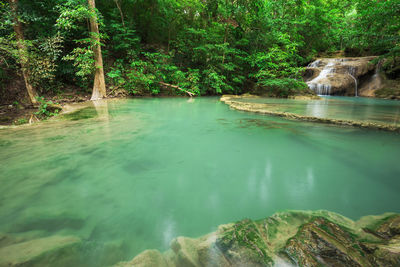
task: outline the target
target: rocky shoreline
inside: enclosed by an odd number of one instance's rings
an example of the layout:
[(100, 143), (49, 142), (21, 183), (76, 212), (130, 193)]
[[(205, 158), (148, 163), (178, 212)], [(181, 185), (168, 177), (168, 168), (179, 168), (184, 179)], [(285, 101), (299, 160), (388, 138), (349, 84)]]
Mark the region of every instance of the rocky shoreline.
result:
[[(233, 95), (223, 95), (220, 99), (220, 101), (228, 105), (232, 108), (237, 110), (250, 112), (268, 115), (282, 117), (289, 119), (303, 121), (314, 122), (337, 125), (348, 126), (381, 130), (397, 132), (400, 132), (400, 125), (387, 124), (383, 124), (371, 122), (367, 122), (351, 120), (336, 119), (315, 117), (313, 116), (306, 116), (288, 112), (280, 112), (269, 110), (268, 104), (253, 103), (249, 103), (238, 101), (237, 100), (242, 98), (241, 96)], [(249, 96), (251, 97), (255, 97), (257, 96)], [(246, 97), (249, 97), (247, 94)]]
[[(146, 250), (135, 257), (130, 261), (115, 263), (121, 257), (120, 253), (123, 247), (115, 244), (106, 246), (110, 254), (104, 255), (102, 259), (96, 259), (97, 264), (112, 264), (116, 267), (125, 267), (129, 266), (142, 267), (182, 267), (219, 266), (226, 267), (241, 266), (400, 266), (400, 214), (394, 213), (387, 213), (377, 216), (367, 216), (355, 221), (333, 212), (321, 210), (319, 211), (292, 211), (280, 212), (261, 220), (255, 220), (245, 219), (239, 222), (222, 225), (214, 232), (198, 238), (178, 237), (171, 241), (169, 250), (162, 252), (155, 250)], [(84, 239), (74, 236), (53, 235), (47, 236), (38, 236), (33, 232), (27, 235), (5, 234), (0, 233), (0, 266), (84, 266), (89, 263), (93, 267), (95, 258), (82, 259), (79, 255), (81, 249), (88, 251), (92, 248)]]
[(171, 242), (170, 249), (163, 253), (156, 250), (147, 250), (137, 256), (131, 262), (122, 262), (114, 266), (122, 267), (133, 266), (137, 267), (154, 266), (164, 267), (185, 266), (280, 266), (400, 266), (400, 214), (388, 213), (378, 216), (366, 216), (357, 221), (353, 221), (336, 213), (325, 211), (288, 211), (277, 213), (264, 219), (256, 221), (247, 219), (236, 223), (221, 225), (217, 231), (202, 237), (195, 239), (184, 237), (178, 237)]

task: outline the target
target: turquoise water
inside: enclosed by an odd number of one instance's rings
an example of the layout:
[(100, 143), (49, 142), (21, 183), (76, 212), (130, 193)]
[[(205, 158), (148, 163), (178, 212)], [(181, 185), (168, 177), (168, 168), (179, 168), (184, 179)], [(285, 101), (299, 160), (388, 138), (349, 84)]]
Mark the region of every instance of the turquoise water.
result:
[(280, 112), (290, 112), (305, 116), (309, 116), (325, 118), (364, 121), (389, 124), (400, 125), (400, 101), (360, 97), (349, 97), (327, 96), (323, 96), (321, 100), (300, 100), (288, 99), (266, 98), (249, 98), (237, 99), (237, 101), (255, 103), (268, 104), (268, 110)]
[[(34, 126), (0, 130), (0, 232), (31, 239), (53, 235), (73, 235), (83, 239), (81, 247), (73, 256), (74, 266), (103, 266), (130, 259), (145, 249), (167, 249), (171, 239), (180, 235), (196, 237), (215, 230), (218, 225), (246, 218), (258, 219), (289, 209), (328, 209), (357, 220), (362, 215), (400, 212), (400, 135), (389, 132), (298, 122), (232, 110), (216, 98), (198, 98), (190, 100), (183, 98), (150, 98), (101, 102), (96, 108), (87, 108), (74, 115), (66, 115), (67, 120), (51, 121)], [(53, 258), (53, 266), (63, 265)]]

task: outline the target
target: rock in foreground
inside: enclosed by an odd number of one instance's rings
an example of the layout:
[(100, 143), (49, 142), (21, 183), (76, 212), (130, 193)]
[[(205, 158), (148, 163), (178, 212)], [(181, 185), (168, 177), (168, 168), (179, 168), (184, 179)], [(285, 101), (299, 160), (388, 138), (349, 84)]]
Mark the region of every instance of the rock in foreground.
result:
[(153, 250), (149, 250), (142, 253), (129, 262), (121, 262), (117, 266), (218, 266), (400, 266), (400, 215), (388, 213), (380, 216), (366, 216), (355, 222), (335, 213), (324, 211), (309, 212), (305, 211), (291, 211), (279, 213), (260, 221), (244, 220), (233, 224), (221, 225), (216, 232), (196, 239), (179, 237), (171, 242), (171, 249), (163, 253)]

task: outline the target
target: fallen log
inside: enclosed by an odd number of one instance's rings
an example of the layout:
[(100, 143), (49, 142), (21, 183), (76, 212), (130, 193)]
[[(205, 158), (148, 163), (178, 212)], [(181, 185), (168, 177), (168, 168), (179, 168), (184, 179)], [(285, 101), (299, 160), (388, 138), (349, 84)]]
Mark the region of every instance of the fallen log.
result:
[(175, 85), (170, 84), (162, 82), (159, 82), (160, 85), (168, 87), (174, 88), (186, 93), (191, 97), (193, 97), (195, 94), (179, 87)]

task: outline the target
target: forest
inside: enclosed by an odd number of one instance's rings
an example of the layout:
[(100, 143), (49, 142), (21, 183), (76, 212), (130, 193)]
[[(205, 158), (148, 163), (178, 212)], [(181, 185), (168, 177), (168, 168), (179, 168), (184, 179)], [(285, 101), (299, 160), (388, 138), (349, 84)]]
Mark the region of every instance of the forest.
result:
[(302, 78), (305, 66), (318, 56), (359, 56), (374, 55), (385, 59), (383, 70), (395, 78), (399, 75), (400, 36), (400, 0), (275, 0), (112, 0), (35, 0), (1, 0), (0, 5), (0, 96), (2, 104), (10, 104), (16, 101), (25, 106), (45, 100), (41, 97), (69, 94), (92, 94), (92, 89), (100, 90), (96, 97), (119, 95), (147, 96), (166, 95), (204, 95), (239, 94), (256, 90), (266, 92), (273, 96), (284, 97), (297, 92), (306, 91), (307, 87)]

